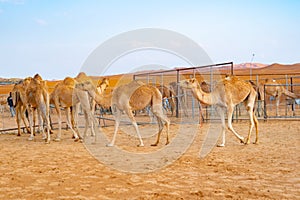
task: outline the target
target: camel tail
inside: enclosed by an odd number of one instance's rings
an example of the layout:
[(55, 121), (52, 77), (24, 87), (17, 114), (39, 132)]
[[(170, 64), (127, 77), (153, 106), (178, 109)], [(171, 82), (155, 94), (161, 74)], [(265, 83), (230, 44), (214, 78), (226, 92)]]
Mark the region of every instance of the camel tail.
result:
[(283, 92), (283, 94), (284, 94), (289, 97), (295, 99), (299, 97), (299, 96), (296, 95), (296, 94), (285, 89)]

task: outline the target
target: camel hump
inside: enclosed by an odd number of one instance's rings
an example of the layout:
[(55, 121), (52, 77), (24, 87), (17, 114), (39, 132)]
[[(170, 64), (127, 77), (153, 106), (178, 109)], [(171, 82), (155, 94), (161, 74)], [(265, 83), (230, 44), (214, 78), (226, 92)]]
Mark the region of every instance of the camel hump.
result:
[(75, 79), (80, 80), (86, 80), (88, 77), (85, 72), (80, 72), (75, 78)]
[(132, 95), (137, 89), (143, 85), (145, 85), (144, 83), (140, 81), (134, 81), (136, 80), (130, 82), (130, 83), (118, 86), (113, 90), (112, 95), (112, 102), (126, 101), (129, 102), (129, 100)]
[(43, 80), (41, 76), (37, 73), (37, 74), (34, 75), (33, 79), (40, 81), (42, 81)]
[(75, 80), (74, 79), (70, 77), (66, 77), (63, 81), (63, 84), (69, 86), (74, 86), (75, 84)]

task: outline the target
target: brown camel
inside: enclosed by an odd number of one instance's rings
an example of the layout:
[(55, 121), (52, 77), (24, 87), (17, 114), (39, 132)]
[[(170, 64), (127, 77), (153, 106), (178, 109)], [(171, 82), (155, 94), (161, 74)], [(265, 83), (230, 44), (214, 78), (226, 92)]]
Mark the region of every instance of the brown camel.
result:
[[(245, 82), (234, 76), (230, 76), (217, 83), (215, 87), (211, 93), (207, 93), (202, 90), (197, 80), (193, 78), (194, 79), (184, 80), (179, 82), (179, 85), (187, 89), (191, 89), (194, 96), (199, 101), (204, 104), (210, 105), (214, 105), (221, 118), (222, 126), (222, 143), (217, 146), (221, 147), (225, 146), (225, 127), (226, 129), (225, 120), (225, 113), (227, 108), (228, 128), (242, 143), (249, 144), (250, 142), (250, 137), (252, 130), (255, 124), (256, 130), (256, 138), (255, 143), (258, 143), (258, 121), (254, 113), (254, 107), (256, 96), (256, 92), (250, 83)], [(237, 133), (232, 126), (232, 116), (235, 106), (242, 102), (243, 102), (249, 114), (250, 120), (250, 127), (246, 141), (244, 143), (244, 138)]]
[[(151, 146), (156, 146), (159, 142), (161, 133), (165, 124), (162, 123), (166, 123), (167, 131), (167, 139), (166, 144), (170, 143), (169, 142), (169, 128), (170, 122), (168, 118), (163, 114), (162, 101), (162, 95), (156, 87), (145, 85), (141, 82), (133, 81), (127, 84), (119, 86), (115, 88), (112, 94), (112, 99), (111, 104), (112, 110), (115, 120), (115, 129), (112, 141), (106, 146), (113, 146), (115, 142), (117, 133), (121, 118), (122, 110), (126, 113), (130, 119), (135, 129), (138, 136), (140, 142), (139, 146), (144, 146), (138, 127), (132, 112), (138, 110), (144, 109), (147, 105), (151, 105), (152, 111), (157, 118), (159, 130), (156, 142)], [(75, 86), (88, 91), (91, 97), (93, 97), (98, 104), (102, 105), (105, 100), (104, 96), (99, 94), (92, 85), (88, 82), (84, 83), (78, 84)]]
[(169, 89), (167, 86), (163, 85), (156, 85), (156, 88), (158, 88), (162, 95), (163, 100), (164, 99), (168, 99), (168, 100), (170, 104), (172, 116), (173, 116), (173, 115), (175, 108), (175, 101), (174, 99), (176, 95), (173, 91), (174, 90)]
[(27, 131), (29, 134), (30, 130), (29, 127), (28, 127), (25, 119), (26, 103), (26, 91), (23, 85), (23, 80), (21, 83), (15, 84), (11, 92), (16, 112), (16, 120), (18, 129), (18, 133), (17, 136), (21, 136), (21, 120), (22, 120)]
[(176, 105), (181, 106), (184, 114), (184, 116), (188, 117), (186, 116), (188, 116), (187, 107), (187, 95), (186, 90), (185, 90), (176, 83), (178, 82), (171, 82), (170, 84), (169, 82), (170, 90), (174, 92), (176, 97), (177, 98), (175, 98), (177, 102)]
[(264, 81), (260, 83), (258, 87), (258, 91), (260, 95), (262, 101), (264, 102), (265, 94), (275, 97), (276, 103), (276, 116), (280, 115), (279, 114), (278, 110), (280, 101), (280, 96), (281, 98), (282, 94), (294, 99), (298, 98), (298, 96), (296, 94), (289, 91), (281, 85), (276, 80), (272, 79), (265, 79)]
[(29, 120), (30, 131), (31, 135), (30, 134), (29, 140), (33, 140), (34, 139), (33, 126), (33, 115), (34, 109), (37, 109), (38, 116), (42, 116), (43, 124), (45, 124), (47, 128), (47, 134), (45, 137), (44, 133), (44, 129), (42, 128), (43, 135), (43, 139), (45, 139), (46, 143), (50, 143), (50, 129), (49, 108), (49, 98), (48, 89), (46, 83), (46, 81), (43, 81), (40, 75), (36, 74), (33, 79), (32, 78), (29, 84), (25, 79), (24, 83), (29, 85), (25, 86), (26, 90), (26, 108), (28, 112)]
[[(98, 80), (97, 86), (96, 88), (99, 94), (104, 94), (104, 93), (106, 89), (109, 85), (109, 79), (107, 78), (103, 78), (102, 81)], [(91, 105), (93, 115), (95, 113), (96, 103), (92, 98)], [(106, 104), (107, 106), (107, 103)]]

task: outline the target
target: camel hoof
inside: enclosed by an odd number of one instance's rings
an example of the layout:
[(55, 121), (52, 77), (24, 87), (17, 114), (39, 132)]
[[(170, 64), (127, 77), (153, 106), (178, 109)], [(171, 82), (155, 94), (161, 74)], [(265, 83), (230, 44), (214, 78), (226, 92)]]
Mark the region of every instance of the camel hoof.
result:
[(168, 145), (169, 143), (169, 141), (167, 141), (165, 145)]
[(75, 142), (79, 141), (79, 138), (77, 138), (73, 137), (75, 138), (74, 141)]
[(34, 137), (31, 137), (31, 136), (27, 139), (30, 141), (34, 140)]
[(252, 144), (260, 144), (258, 143), (260, 142), (256, 141)]
[(46, 144), (50, 144), (50, 140), (46, 140), (45, 143)]
[(144, 147), (144, 144), (138, 144), (140, 145), (136, 145), (139, 147)]
[(113, 147), (114, 145), (110, 143), (105, 145), (107, 146), (105, 147)]
[(153, 144), (150, 145), (152, 146), (157, 146), (157, 143)]
[(60, 142), (62, 140), (59, 138), (55, 138), (54, 141), (56, 142)]
[(218, 144), (217, 147), (225, 147), (225, 144)]

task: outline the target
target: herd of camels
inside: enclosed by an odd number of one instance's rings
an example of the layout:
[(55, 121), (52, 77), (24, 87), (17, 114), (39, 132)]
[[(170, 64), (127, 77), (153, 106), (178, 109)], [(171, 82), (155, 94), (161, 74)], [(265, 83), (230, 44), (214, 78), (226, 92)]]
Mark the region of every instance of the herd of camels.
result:
[[(58, 118), (58, 130), (55, 141), (61, 141), (62, 114), (61, 111), (65, 111), (67, 127), (71, 129), (75, 141), (84, 139), (89, 128), (91, 129), (91, 135), (96, 137), (95, 131), (96, 123), (94, 116), (94, 110), (96, 103), (106, 108), (111, 107), (115, 122), (115, 128), (112, 140), (107, 146), (113, 146), (115, 142), (121, 118), (122, 113), (126, 113), (134, 127), (139, 140), (139, 146), (144, 146), (133, 112), (143, 109), (150, 105), (151, 111), (156, 118), (159, 130), (158, 131), (157, 138), (153, 146), (158, 145), (162, 131), (166, 126), (166, 145), (170, 143), (169, 138), (170, 119), (165, 115), (162, 103), (164, 98), (169, 98), (172, 114), (175, 108), (176, 91), (179, 87), (184, 94), (188, 88), (200, 103), (207, 105), (213, 105), (220, 117), (222, 123), (220, 148), (225, 146), (225, 135), (226, 129), (225, 116), (227, 110), (227, 127), (238, 139), (242, 143), (249, 144), (252, 130), (255, 126), (256, 132), (256, 136), (255, 143), (258, 143), (258, 121), (255, 115), (255, 102), (258, 95), (264, 98), (264, 93), (275, 97), (277, 106), (279, 105), (279, 99), (282, 94), (286, 95), (292, 98), (299, 98), (296, 94), (288, 91), (273, 80), (267, 80), (262, 84), (255, 86), (248, 81), (241, 80), (235, 76), (228, 76), (217, 83), (210, 92), (206, 89), (194, 78), (172, 83), (169, 87), (157, 85), (151, 86), (139, 81), (135, 81), (116, 87), (110, 95), (104, 94), (105, 89), (109, 86), (109, 81), (107, 77), (95, 84), (93, 80), (82, 71), (75, 78), (67, 77), (62, 81), (57, 84), (51, 94), (49, 94), (46, 81), (38, 74), (33, 77), (26, 78), (19, 83), (15, 84), (11, 92), (14, 100), (14, 105), (16, 109), (16, 120), (18, 127), (18, 136), (21, 136), (21, 120), (30, 134), (29, 140), (33, 140), (35, 133), (35, 116), (38, 116), (39, 128), (46, 143), (50, 143), (50, 134), (51, 130), (50, 121), (50, 105), (54, 105)], [(243, 102), (249, 115), (250, 126), (246, 140), (234, 130), (232, 124), (232, 116), (235, 106)], [(80, 107), (84, 114), (85, 124), (84, 136), (81, 136), (77, 128), (78, 114)], [(26, 114), (28, 119), (28, 126), (26, 120)], [(275, 112), (278, 114), (278, 107)]]

